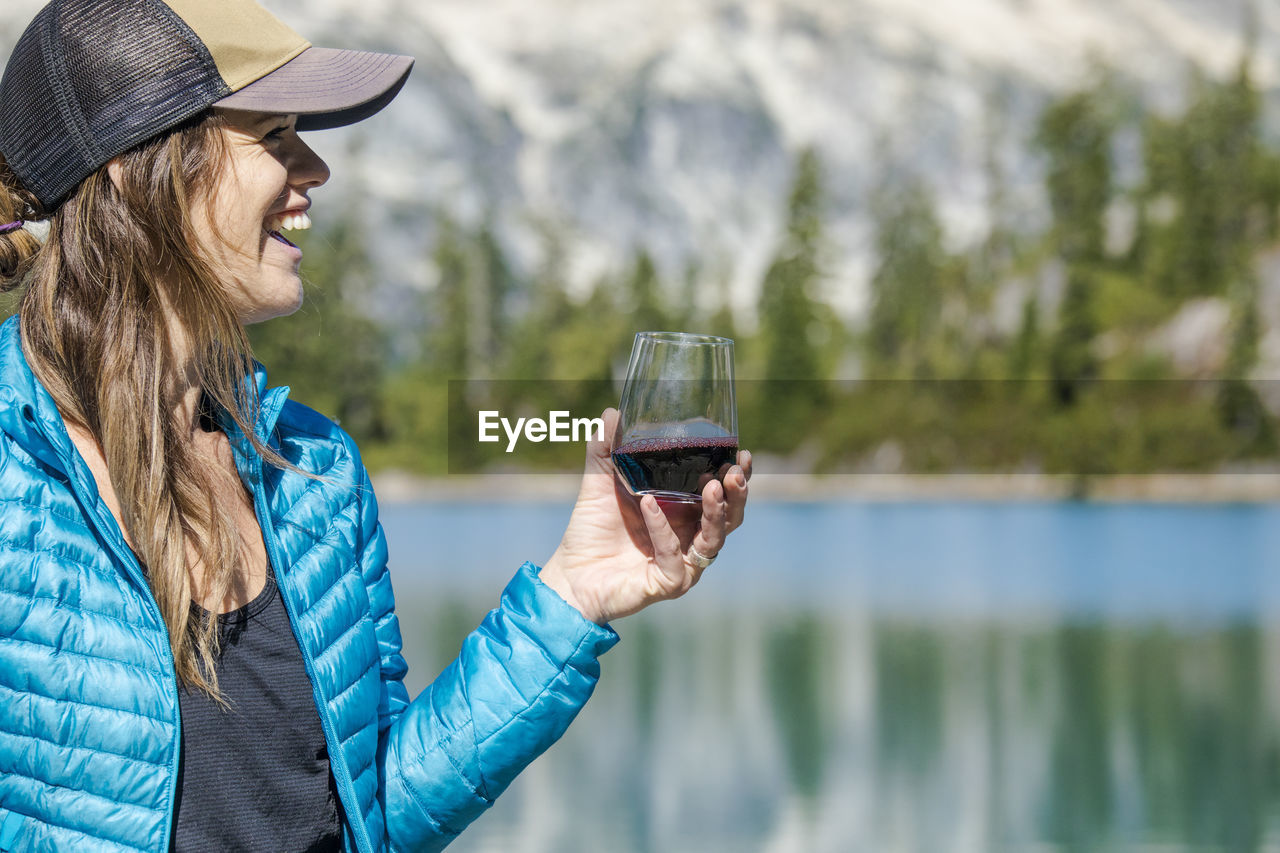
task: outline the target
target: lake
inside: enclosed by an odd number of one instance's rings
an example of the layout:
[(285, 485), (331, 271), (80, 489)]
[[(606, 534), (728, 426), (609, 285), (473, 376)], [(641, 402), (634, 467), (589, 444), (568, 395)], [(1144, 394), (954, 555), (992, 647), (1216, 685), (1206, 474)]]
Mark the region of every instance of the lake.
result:
[[(602, 660), (604, 673), (596, 694), (562, 741), (529, 768), (491, 810), (449, 848), (467, 853), (640, 853), (907, 853), (1034, 851), (1280, 851), (1280, 545), (1280, 506), (1053, 503), (759, 503), (699, 587), (682, 601), (661, 605), (616, 624), (623, 641)], [(445, 665), (523, 559), (542, 560), (553, 550), (569, 513), (567, 503), (394, 504), (383, 507), (413, 693)]]

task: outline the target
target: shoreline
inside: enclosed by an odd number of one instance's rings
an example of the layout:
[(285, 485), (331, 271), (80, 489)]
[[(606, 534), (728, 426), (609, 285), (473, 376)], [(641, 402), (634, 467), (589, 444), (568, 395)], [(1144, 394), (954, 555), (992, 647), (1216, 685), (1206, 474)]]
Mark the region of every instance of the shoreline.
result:
[[(1280, 503), (1280, 468), (1259, 468), (1250, 470), (1167, 474), (1087, 476), (1033, 474), (840, 474), (824, 475), (757, 472), (751, 482), (752, 500), (773, 502), (872, 501), (1054, 502), (1076, 500), (1097, 503), (1169, 503), (1173, 504)], [(580, 473), (500, 473), (423, 477), (400, 471), (384, 471), (370, 477), (380, 501), (387, 504), (500, 501), (537, 503), (571, 502), (577, 494)]]

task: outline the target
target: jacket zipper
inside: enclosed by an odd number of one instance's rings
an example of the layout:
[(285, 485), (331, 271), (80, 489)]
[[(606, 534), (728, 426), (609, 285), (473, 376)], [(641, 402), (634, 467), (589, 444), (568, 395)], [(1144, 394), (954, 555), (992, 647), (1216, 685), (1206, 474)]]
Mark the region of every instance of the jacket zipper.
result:
[[(345, 756), (337, 739), (333, 721), (326, 702), (320, 690), (312, 656), (300, 633), (295, 607), (291, 597), (281, 584), (281, 597), (289, 616), (290, 625), (302, 655), (307, 674), (312, 685), (315, 702), (328, 745), (331, 765), (336, 761), (340, 772), (334, 774), (342, 799), (353, 806), (354, 810), (344, 807), (348, 826), (359, 850), (372, 852), (373, 847), (354, 787), (353, 778)], [(278, 578), (283, 578), (282, 571), (286, 568), (279, 558), (280, 552), (274, 528), (265, 501), (261, 458), (254, 454), (252, 465), (255, 509), (269, 556)]]
[[(175, 712), (173, 722), (172, 756), (169, 767), (169, 783), (164, 812), (166, 816), (164, 841), (162, 851), (170, 850), (173, 825), (173, 812), (178, 780), (181, 746), (181, 714), (178, 710), (180, 703), (175, 672), (175, 665), (168, 631), (156, 601), (135, 554), (124, 545), (118, 533), (112, 535), (112, 526), (118, 527), (112, 518), (110, 526), (101, 514), (103, 505), (98, 501), (93, 504), (90, 514), (95, 521), (99, 533), (118, 562), (122, 566), (141, 591), (144, 603), (150, 607), (152, 615), (157, 619), (163, 639), (163, 659), (168, 665), (165, 670)], [(67, 472), (67, 481), (83, 507), (89, 507), (90, 503), (77, 477)]]

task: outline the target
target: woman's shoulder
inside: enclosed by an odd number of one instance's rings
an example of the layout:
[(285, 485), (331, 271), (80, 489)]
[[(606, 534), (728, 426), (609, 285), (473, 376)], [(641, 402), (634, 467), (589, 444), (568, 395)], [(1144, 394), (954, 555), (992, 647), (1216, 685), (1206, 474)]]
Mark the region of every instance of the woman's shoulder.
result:
[(369, 478), (355, 441), (337, 422), (302, 404), (291, 401), (285, 404), (276, 423), (271, 444), (294, 469), (274, 467), (267, 478), (271, 504), (280, 515), (297, 514), (300, 506), (306, 505), (315, 516), (333, 519), (334, 523), (358, 525), (367, 537), (376, 525), (377, 505)]
[(356, 442), (336, 421), (299, 402), (290, 400), (285, 403), (275, 427), (275, 437), (280, 452), (286, 460), (308, 472), (325, 478), (360, 481), (367, 478)]
[(298, 401), (289, 398), (284, 404), (276, 424), (277, 430), (289, 435), (312, 440), (334, 442), (354, 445), (353, 439), (339, 426), (338, 422)]

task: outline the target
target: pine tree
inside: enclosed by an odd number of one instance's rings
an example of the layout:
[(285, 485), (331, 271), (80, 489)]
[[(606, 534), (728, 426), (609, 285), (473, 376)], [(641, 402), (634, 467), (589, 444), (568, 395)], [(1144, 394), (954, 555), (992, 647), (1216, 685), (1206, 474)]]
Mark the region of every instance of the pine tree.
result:
[(877, 371), (890, 375), (916, 375), (926, 359), (926, 349), (938, 327), (943, 299), (941, 284), (946, 263), (942, 231), (929, 193), (919, 181), (911, 181), (899, 188), (882, 188), (874, 198), (875, 241), (878, 263), (871, 280), (871, 300), (868, 335), (870, 361)]
[(819, 313), (813, 292), (821, 277), (819, 257), (823, 240), (821, 179), (820, 164), (814, 151), (806, 148), (798, 158), (795, 177), (788, 201), (788, 221), (782, 242), (764, 277), (760, 302), (760, 333), (764, 355), (764, 375), (766, 379), (816, 379), (821, 375), (819, 349), (814, 340)]
[(713, 334), (733, 339), (737, 337), (737, 326), (732, 306), (732, 301), (730, 291), (730, 282), (727, 274), (723, 274), (716, 279), (717, 306), (709, 321), (709, 331)]
[(668, 331), (671, 323), (663, 304), (663, 292), (656, 267), (652, 257), (647, 249), (641, 248), (635, 254), (630, 275), (626, 282), (626, 312), (636, 332), (645, 331)]
[(1055, 240), (1059, 255), (1069, 264), (1097, 264), (1103, 259), (1105, 246), (1105, 215), (1112, 195), (1112, 169), (1110, 155), (1112, 127), (1103, 107), (1101, 91), (1091, 90), (1069, 96), (1050, 105), (1039, 121), (1036, 140), (1047, 156), (1047, 186), (1053, 219)]
[(543, 380), (556, 378), (549, 352), (549, 342), (568, 321), (574, 309), (564, 290), (567, 261), (562, 235), (554, 226), (542, 223), (543, 253), (541, 263), (522, 290), (518, 314), (512, 321), (502, 374), (506, 378), (525, 380)]
[(812, 422), (814, 411), (825, 400), (825, 389), (819, 380), (827, 378), (822, 352), (828, 319), (813, 294), (822, 277), (821, 257), (824, 250), (823, 204), (821, 167), (816, 152), (808, 148), (799, 155), (788, 203), (786, 232), (763, 280), (759, 308), (759, 339), (763, 357), (763, 377), (766, 381), (758, 402), (762, 445), (791, 450)]
[(1047, 186), (1053, 219), (1054, 247), (1066, 266), (1067, 283), (1049, 353), (1049, 371), (1054, 397), (1061, 406), (1075, 404), (1085, 383), (1098, 376), (1099, 365), (1093, 351), (1093, 341), (1098, 332), (1097, 302), (1098, 270), (1105, 264), (1106, 212), (1112, 198), (1113, 178), (1110, 154), (1113, 126), (1106, 109), (1107, 91), (1101, 87), (1073, 94), (1050, 105), (1041, 117), (1036, 140), (1048, 158)]
[(465, 237), (459, 225), (443, 212), (438, 219), (438, 232), (432, 254), (432, 259), (436, 272), (436, 284), (429, 298), (431, 325), (427, 348), (427, 360), (431, 369), (440, 375), (456, 379), (467, 378), (471, 357), (470, 339), (472, 331), (470, 297), (471, 274), (469, 252)]
[(491, 223), (486, 220), (475, 237), (475, 271), (470, 289), (471, 316), (470, 352), (471, 368), (476, 375), (489, 375), (492, 366), (501, 362), (508, 329), (508, 300), (515, 287), (515, 279)]
[(1205, 295), (1226, 296), (1240, 279), (1247, 276), (1258, 244), (1274, 229), (1275, 205), (1270, 174), (1274, 162), (1261, 144), (1261, 100), (1249, 72), (1251, 61), (1246, 55), (1232, 81), (1220, 84), (1198, 75), (1192, 82), (1193, 99), (1185, 114), (1175, 119), (1154, 119), (1148, 122), (1145, 141), (1149, 203), (1158, 203), (1164, 207), (1164, 222), (1154, 230), (1147, 260), (1148, 275), (1160, 291), (1177, 298)]
[(1093, 342), (1097, 332), (1097, 320), (1095, 314), (1095, 283), (1091, 276), (1080, 268), (1069, 271), (1065, 293), (1059, 311), (1058, 328), (1049, 352), (1049, 371), (1055, 399), (1063, 406), (1073, 405), (1078, 399), (1084, 385), (1098, 376), (1099, 365), (1093, 350)]
[(1038, 302), (1034, 294), (1024, 301), (1019, 330), (1009, 354), (1010, 360), (1010, 377), (1015, 380), (1022, 381), (1033, 377), (1040, 350), (1039, 307)]
[(1257, 304), (1257, 283), (1250, 277), (1239, 282), (1233, 290), (1231, 332), (1228, 356), (1218, 388), (1217, 408), (1220, 421), (1235, 439), (1238, 453), (1274, 453), (1275, 431), (1271, 417), (1255, 390), (1249, 383), (1249, 376), (1257, 362), (1262, 323)]

